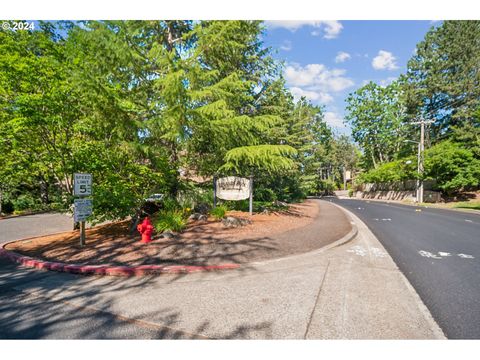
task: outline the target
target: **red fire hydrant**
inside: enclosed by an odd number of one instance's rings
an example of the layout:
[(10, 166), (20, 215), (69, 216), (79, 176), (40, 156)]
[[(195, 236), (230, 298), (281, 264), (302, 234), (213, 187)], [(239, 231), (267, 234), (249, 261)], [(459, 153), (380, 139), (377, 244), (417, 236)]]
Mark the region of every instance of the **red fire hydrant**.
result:
[(141, 242), (144, 243), (148, 243), (152, 241), (153, 226), (152, 225), (148, 216), (143, 221), (142, 223), (137, 225), (137, 229), (140, 233), (142, 236)]

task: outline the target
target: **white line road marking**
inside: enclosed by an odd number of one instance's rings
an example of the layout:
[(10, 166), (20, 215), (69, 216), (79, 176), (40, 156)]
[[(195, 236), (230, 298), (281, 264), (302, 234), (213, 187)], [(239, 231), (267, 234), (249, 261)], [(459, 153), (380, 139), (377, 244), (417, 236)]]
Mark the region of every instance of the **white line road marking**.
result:
[(469, 259), (474, 259), (474, 256), (466, 254), (457, 254), (459, 257)]
[(421, 250), (418, 252), (421, 256), (435, 259), (442, 259), (442, 257), (440, 257), (430, 252)]
[(467, 222), (473, 223), (472, 222), (474, 221), (467, 219), (464, 220)]
[(375, 221), (379, 221), (379, 219), (377, 218), (372, 219)]
[(447, 252), (438, 252), (439, 255), (443, 257), (450, 256), (451, 256), (451, 254)]
[(391, 221), (391, 218), (382, 218), (382, 221)]
[[(447, 257), (452, 256), (452, 254), (447, 252), (438, 252), (438, 255), (434, 253), (422, 250), (418, 251), (418, 252), (421, 256), (434, 259), (442, 259), (443, 257)], [(474, 259), (475, 257), (471, 255), (467, 254), (459, 253), (461, 254), (455, 254), (459, 257), (465, 259)]]

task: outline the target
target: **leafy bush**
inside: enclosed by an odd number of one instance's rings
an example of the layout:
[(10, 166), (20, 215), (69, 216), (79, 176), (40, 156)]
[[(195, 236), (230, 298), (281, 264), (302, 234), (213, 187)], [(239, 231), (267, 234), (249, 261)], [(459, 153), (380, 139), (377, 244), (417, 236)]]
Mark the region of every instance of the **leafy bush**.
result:
[(324, 194), (325, 195), (333, 194), (333, 192), (336, 188), (336, 185), (334, 181), (328, 179), (326, 180), (321, 180), (319, 183), (319, 192)]
[[(437, 188), (447, 193), (469, 189), (474, 189), (480, 187), (480, 161), (469, 148), (465, 148), (462, 144), (449, 141), (443, 141), (426, 150), (424, 154), (424, 179), (436, 179)], [(360, 183), (389, 183), (418, 178), (416, 156), (406, 158), (383, 164), (378, 167), (360, 175), (358, 179)]]
[(478, 188), (480, 185), (480, 160), (475, 158), (473, 153), (470, 149), (464, 148), (461, 144), (445, 141), (432, 147), (425, 152), (425, 171), (426, 177), (436, 179), (438, 188), (447, 193), (473, 188)]
[(273, 201), (277, 200), (277, 195), (272, 189), (264, 187), (265, 186), (259, 186), (258, 188), (254, 188), (254, 198), (258, 200), (259, 201)]
[(37, 203), (31, 194), (23, 194), (12, 200), (13, 206), (15, 211), (19, 212), (27, 210), (32, 210), (36, 209), (37, 205)]
[(172, 212), (179, 209), (180, 207), (178, 202), (174, 199), (170, 197), (167, 197), (163, 199), (162, 204), (162, 208), (166, 211), (170, 211)]
[(397, 182), (405, 180), (414, 179), (417, 177), (416, 166), (417, 168), (417, 160), (412, 157), (399, 160), (382, 164), (375, 169), (369, 171), (360, 175), (358, 180), (363, 183), (386, 183)]
[(221, 205), (220, 206), (216, 206), (216, 207), (210, 210), (210, 214), (218, 220), (223, 219), (228, 209), (225, 206)]
[(162, 210), (154, 217), (153, 222), (154, 227), (156, 231), (160, 233), (162, 232), (169, 231), (180, 232), (186, 227), (187, 223), (184, 212), (180, 210)]
[(353, 197), (353, 193), (354, 193), (353, 189), (349, 189), (348, 191), (348, 195), (349, 197)]

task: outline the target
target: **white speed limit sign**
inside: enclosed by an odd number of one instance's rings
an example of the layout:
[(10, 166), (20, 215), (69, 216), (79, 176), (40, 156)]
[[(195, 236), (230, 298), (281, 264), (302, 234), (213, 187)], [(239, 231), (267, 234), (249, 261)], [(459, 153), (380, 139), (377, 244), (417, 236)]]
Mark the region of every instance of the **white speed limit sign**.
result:
[(91, 195), (92, 180), (92, 176), (91, 174), (81, 173), (75, 173), (74, 176), (74, 196), (87, 196)]

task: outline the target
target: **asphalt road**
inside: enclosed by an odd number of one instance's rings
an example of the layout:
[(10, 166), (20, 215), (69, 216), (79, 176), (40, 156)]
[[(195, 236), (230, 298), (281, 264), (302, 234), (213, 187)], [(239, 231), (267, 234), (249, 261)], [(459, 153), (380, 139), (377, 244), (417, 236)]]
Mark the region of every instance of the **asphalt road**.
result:
[(29, 237), (39, 236), (58, 232), (71, 231), (73, 227), (73, 222), (71, 217), (63, 214), (55, 213), (46, 213), (44, 214), (40, 214), (24, 216), (14, 217), (0, 220), (0, 244), (9, 241), (21, 239)]
[[(201, 338), (224, 339), (435, 339), (443, 337), (433, 320), (383, 247), (368, 229), (356, 218), (351, 218), (358, 226), (358, 236), (339, 240), (344, 245), (251, 264), (238, 270), (124, 278), (118, 277), (86, 276), (30, 269), (0, 258), (0, 339), (86, 339), (180, 339)], [(396, 302), (390, 302), (394, 295)]]
[(457, 339), (480, 339), (480, 215), (457, 211), (400, 205), (395, 203), (331, 198), (330, 200), (355, 213), (371, 230), (377, 237), (416, 290), (448, 338)]

